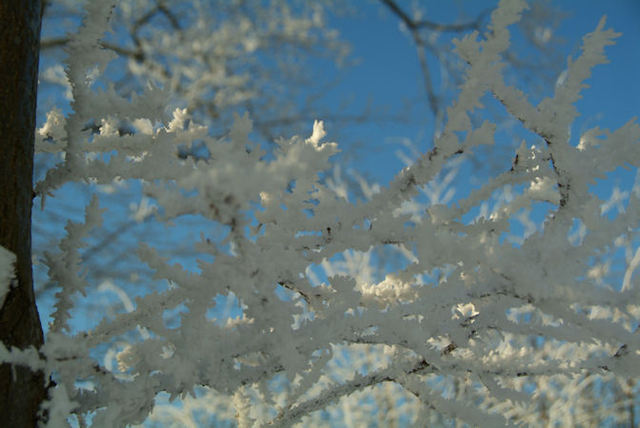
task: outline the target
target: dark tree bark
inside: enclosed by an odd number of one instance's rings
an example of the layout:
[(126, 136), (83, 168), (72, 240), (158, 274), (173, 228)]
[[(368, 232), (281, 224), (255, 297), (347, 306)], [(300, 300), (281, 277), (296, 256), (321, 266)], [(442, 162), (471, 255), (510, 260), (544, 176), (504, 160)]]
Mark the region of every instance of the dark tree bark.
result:
[[(42, 9), (41, 0), (0, 0), (0, 245), (13, 252), (17, 258), (16, 268), (17, 286), (10, 289), (0, 310), (0, 339), (7, 348), (16, 347), (23, 349), (32, 346), (39, 348), (43, 342), (43, 335), (33, 291), (31, 257), (31, 219), (33, 162), (39, 47)], [(40, 404), (45, 396), (43, 372), (33, 372), (25, 367), (2, 364), (0, 368), (0, 425), (8, 427), (27, 427), (36, 426)]]

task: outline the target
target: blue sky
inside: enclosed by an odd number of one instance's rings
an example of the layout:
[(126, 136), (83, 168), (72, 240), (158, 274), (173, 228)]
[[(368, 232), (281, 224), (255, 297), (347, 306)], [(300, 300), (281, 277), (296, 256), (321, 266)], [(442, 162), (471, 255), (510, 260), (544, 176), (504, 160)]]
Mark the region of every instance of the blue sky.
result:
[[(354, 64), (335, 73), (328, 67), (327, 74), (341, 77), (340, 83), (326, 98), (325, 105), (328, 109), (341, 104), (346, 98), (353, 100), (347, 110), (355, 112), (362, 111), (369, 102), (375, 107), (386, 108), (391, 115), (406, 111), (406, 122), (383, 121), (342, 126), (327, 121), (328, 140), (336, 140), (344, 150), (345, 169), (353, 168), (379, 184), (386, 185), (404, 165), (395, 152), (404, 147), (400, 142), (409, 141), (423, 152), (431, 147), (433, 119), (427, 107), (420, 69), (413, 42), (403, 29), (398, 18), (377, 1), (352, 1), (352, 12), (342, 16), (331, 16), (329, 23), (338, 29), (343, 39), (351, 44)], [(615, 130), (640, 112), (640, 0), (587, 1), (566, 0), (552, 2), (551, 6), (568, 13), (553, 32), (564, 39), (564, 43), (554, 45), (564, 66), (568, 55), (578, 55), (582, 36), (595, 28), (602, 15), (607, 15), (607, 26), (623, 34), (605, 51), (611, 63), (596, 67), (577, 107), (581, 114), (573, 128), (574, 138), (586, 129), (596, 126)], [(445, 23), (474, 19), (481, 11), (495, 7), (497, 1), (427, 1), (415, 3), (424, 6), (429, 20)], [(60, 212), (77, 221), (83, 218), (82, 205), (88, 200), (71, 187), (61, 190)], [(170, 248), (174, 240), (197, 239), (198, 233), (185, 233), (178, 227), (163, 232), (161, 243)], [(612, 184), (602, 185), (603, 193), (615, 185), (629, 188), (636, 173), (619, 171), (611, 177)], [(553, 83), (545, 90), (524, 85), (522, 89), (538, 100), (552, 91)], [(39, 302), (44, 324), (51, 310), (52, 294)], [(455, 184), (457, 196), (469, 191), (471, 179), (467, 176)], [(100, 260), (114, 270), (127, 264), (127, 260)], [(110, 215), (127, 216), (128, 206), (114, 206)], [(92, 316), (90, 307), (86, 312), (78, 312), (79, 323), (86, 321)], [(63, 218), (42, 226), (46, 228), (59, 227), (67, 218)], [(504, 154), (501, 166), (508, 167), (513, 152)], [(43, 247), (49, 243), (35, 235), (33, 244)], [(406, 11), (410, 11), (411, 1), (398, 1)], [(319, 75), (324, 73), (325, 61), (317, 61)], [(484, 171), (466, 171), (470, 175), (488, 173)], [(188, 269), (193, 268), (193, 263), (182, 261)], [(35, 219), (44, 219), (36, 208)], [(543, 28), (547, 25), (542, 20), (539, 25)], [(454, 98), (447, 92), (447, 101)], [(521, 41), (515, 35), (515, 44)], [(527, 55), (527, 47), (521, 53)], [(51, 199), (48, 204), (57, 204)], [(44, 119), (41, 113), (39, 123)]]
[[(421, 148), (430, 147), (432, 121), (426, 106), (424, 90), (415, 48), (411, 39), (401, 27), (399, 19), (391, 14), (381, 3), (373, 1), (360, 1), (354, 13), (331, 21), (339, 30), (343, 38), (352, 44), (356, 65), (346, 70), (341, 85), (336, 88), (336, 96), (350, 95), (356, 105), (364, 106), (370, 100), (376, 105), (387, 106), (391, 112), (401, 111), (406, 100), (413, 100), (409, 123), (380, 123), (373, 125), (341, 129), (339, 144), (346, 146), (358, 142), (364, 143), (357, 152), (357, 166), (367, 171), (382, 183), (387, 183), (402, 164), (394, 159), (393, 153), (398, 147), (394, 142), (407, 137)], [(591, 87), (584, 91), (584, 98), (577, 104), (581, 115), (576, 124), (577, 130), (598, 126), (615, 129), (640, 112), (640, 47), (640, 2), (634, 0), (598, 1), (571, 1), (550, 2), (551, 6), (568, 14), (553, 33), (563, 38), (565, 43), (555, 45), (564, 66), (568, 55), (576, 56), (579, 52), (582, 36), (596, 27), (602, 15), (607, 15), (607, 26), (623, 34), (615, 45), (607, 48), (606, 53), (612, 63), (596, 67), (588, 83)], [(414, 2), (426, 10), (426, 19), (443, 23), (463, 22), (475, 18), (482, 10), (492, 9), (498, 1)], [(409, 12), (412, 2), (405, 1), (399, 3)], [(331, 122), (328, 123), (329, 137), (331, 137)]]

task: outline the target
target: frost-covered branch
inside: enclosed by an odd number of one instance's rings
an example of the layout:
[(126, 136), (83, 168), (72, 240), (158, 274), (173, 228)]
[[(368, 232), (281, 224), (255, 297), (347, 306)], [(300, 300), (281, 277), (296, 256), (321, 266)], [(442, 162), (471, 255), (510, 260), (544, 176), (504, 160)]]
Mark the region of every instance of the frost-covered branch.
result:
[[(431, 149), (399, 172), (387, 186), (371, 188), (366, 199), (353, 203), (334, 181), (322, 179), (339, 147), (327, 141), (323, 121), (315, 121), (309, 137), (280, 138), (269, 157), (253, 139), (254, 124), (248, 115), (235, 115), (232, 128), (221, 137), (196, 122), (188, 109), (165, 110), (172, 88), (151, 88), (128, 100), (108, 85), (98, 84), (113, 54), (98, 47), (109, 27), (110, 4), (90, 0), (84, 25), (68, 44), (67, 75), (72, 84), (73, 112), (65, 116), (54, 110), (40, 132), (39, 152), (61, 154), (59, 161), (35, 187), (39, 195), (52, 195), (69, 182), (85, 182), (91, 190), (123, 181), (135, 182), (146, 199), (134, 208), (140, 217), (158, 223), (158, 235), (170, 234), (170, 226), (198, 217), (200, 239), (183, 235), (199, 258), (191, 263), (174, 259), (150, 236), (129, 257), (151, 277), (124, 300), (124, 311), (107, 314), (88, 327), (71, 327), (75, 291), (94, 296), (106, 287), (83, 279), (81, 247), (111, 210), (96, 195), (86, 208), (85, 223), (70, 222), (58, 254), (48, 256), (49, 275), (61, 288), (45, 346), (37, 356), (4, 350), (0, 358), (43, 369), (57, 381), (48, 409), (84, 415), (94, 411), (94, 425), (117, 426), (143, 422), (153, 410), (157, 395), (166, 393), (171, 400), (196, 396), (201, 387), (236, 409), (238, 423), (289, 425), (353, 399), (383, 383), (396, 385), (421, 412), (433, 409), (442, 416), (488, 425), (529, 422), (534, 411), (526, 402), (550, 388), (550, 379), (574, 392), (573, 378), (637, 379), (640, 360), (638, 288), (632, 284), (637, 258), (629, 249), (628, 268), (619, 285), (603, 287), (593, 257), (605, 257), (611, 246), (634, 242), (639, 216), (638, 192), (629, 192), (626, 208), (614, 218), (603, 217), (603, 203), (589, 190), (589, 182), (622, 165), (640, 167), (640, 127), (633, 121), (614, 132), (590, 130), (576, 148), (568, 140), (567, 129), (577, 115), (574, 104), (592, 67), (605, 61), (601, 50), (617, 35), (601, 24), (586, 39), (582, 55), (568, 66), (566, 85), (558, 88), (554, 96), (533, 107), (521, 90), (505, 85), (503, 56), (510, 44), (510, 26), (517, 23), (527, 3), (505, 0), (492, 14), (488, 32), (469, 34), (456, 43), (457, 52), (469, 65), (456, 102), (447, 109), (446, 123)], [(446, 169), (495, 142), (496, 124), (470, 120), (485, 94), (493, 94), (518, 121), (536, 134), (535, 142), (523, 142), (513, 155), (513, 165), (454, 203), (440, 193), (454, 178)], [(506, 239), (513, 220), (527, 220), (525, 213), (539, 203), (550, 205), (546, 219), (520, 236), (517, 245)], [(197, 142), (212, 155), (204, 159), (176, 155), (181, 145)], [(394, 254), (402, 263), (373, 272), (376, 250)], [(576, 239), (570, 237), (575, 221), (585, 226)], [(118, 132), (122, 122), (132, 123), (137, 132)], [(90, 120), (101, 123), (98, 134), (85, 128)]]

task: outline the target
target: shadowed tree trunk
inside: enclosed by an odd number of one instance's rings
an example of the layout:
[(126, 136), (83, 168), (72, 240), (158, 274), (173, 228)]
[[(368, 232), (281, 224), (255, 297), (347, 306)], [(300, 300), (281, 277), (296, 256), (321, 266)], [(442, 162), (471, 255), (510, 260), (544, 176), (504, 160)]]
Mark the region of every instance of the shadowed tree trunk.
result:
[[(39, 348), (43, 342), (43, 335), (33, 293), (31, 258), (31, 218), (34, 139), (41, 16), (41, 0), (0, 0), (0, 245), (13, 252), (17, 258), (17, 286), (7, 293), (4, 304), (0, 309), (0, 340), (8, 347), (26, 348), (33, 345)], [(24, 367), (1, 364), (0, 369), (0, 420), (3, 427), (25, 427), (36, 426), (39, 406), (45, 395), (42, 372), (35, 373)]]

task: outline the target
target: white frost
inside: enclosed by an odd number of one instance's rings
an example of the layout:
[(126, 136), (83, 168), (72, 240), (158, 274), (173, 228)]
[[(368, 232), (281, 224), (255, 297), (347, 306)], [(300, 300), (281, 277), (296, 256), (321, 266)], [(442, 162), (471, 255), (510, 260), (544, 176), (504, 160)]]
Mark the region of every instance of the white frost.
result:
[(315, 120), (314, 122), (312, 134), (306, 141), (312, 144), (316, 147), (318, 146), (321, 140), (325, 137), (326, 133), (324, 129), (324, 121)]
[(8, 250), (2, 246), (0, 246), (0, 307), (2, 307), (6, 295), (12, 285), (12, 282), (15, 277), (15, 266), (16, 258), (15, 254)]

